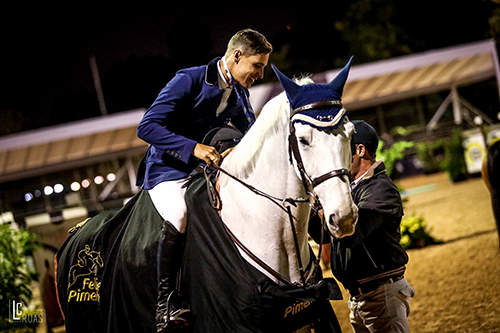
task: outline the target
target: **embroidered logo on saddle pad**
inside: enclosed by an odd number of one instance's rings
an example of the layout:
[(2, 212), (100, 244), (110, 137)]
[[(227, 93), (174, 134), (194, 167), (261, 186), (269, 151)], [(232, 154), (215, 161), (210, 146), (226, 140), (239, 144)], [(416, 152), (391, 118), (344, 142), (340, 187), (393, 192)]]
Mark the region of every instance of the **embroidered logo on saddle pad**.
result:
[(77, 263), (70, 267), (68, 277), (68, 303), (73, 301), (77, 302), (92, 301), (98, 302), (100, 298), (99, 291), (101, 283), (97, 275), (97, 270), (103, 267), (104, 264), (99, 251), (92, 251), (89, 245), (85, 245), (84, 249), (78, 252), (77, 257)]

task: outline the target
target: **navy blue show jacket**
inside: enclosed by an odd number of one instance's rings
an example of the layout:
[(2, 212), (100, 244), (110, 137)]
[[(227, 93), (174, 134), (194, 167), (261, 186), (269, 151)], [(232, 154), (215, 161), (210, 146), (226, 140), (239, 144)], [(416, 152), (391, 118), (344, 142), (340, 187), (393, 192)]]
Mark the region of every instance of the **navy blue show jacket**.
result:
[[(161, 91), (152, 105), (146, 112), (138, 126), (137, 136), (151, 145), (140, 163), (137, 178), (137, 186), (141, 186), (145, 189), (150, 189), (159, 183), (166, 181), (180, 179), (191, 173), (200, 161), (192, 155), (195, 145), (202, 142), (205, 135), (213, 128), (221, 126), (229, 121), (244, 134), (248, 130), (249, 123), (243, 111), (242, 102), (235, 98), (228, 101), (235, 100), (234, 104), (229, 102), (226, 108), (221, 114), (217, 115), (216, 111), (221, 102), (223, 91), (219, 88), (217, 63), (221, 58), (216, 58), (207, 65), (179, 70), (174, 77)], [(249, 94), (247, 89), (240, 86), (239, 88), (248, 98)]]

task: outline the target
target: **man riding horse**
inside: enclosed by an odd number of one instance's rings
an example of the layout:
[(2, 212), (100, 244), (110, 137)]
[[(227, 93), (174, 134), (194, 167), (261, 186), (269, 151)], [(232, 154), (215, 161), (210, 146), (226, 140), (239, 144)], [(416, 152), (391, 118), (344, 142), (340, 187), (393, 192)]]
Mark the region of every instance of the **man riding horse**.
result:
[[(351, 62), (328, 84), (316, 84), (309, 78), (293, 81), (274, 69), (285, 91), (266, 103), (259, 117), (234, 149), (218, 167), (218, 153), (207, 154), (203, 177), (193, 177), (186, 190), (181, 183), (199, 162), (194, 155), (195, 147), (210, 148), (197, 144), (208, 130), (207, 138), (221, 140), (220, 136), (209, 129), (222, 126), (229, 117), (235, 127), (229, 128), (241, 135), (253, 121), (246, 88), (261, 74), (269, 54), (261, 53), (250, 55), (236, 48), (225, 58), (205, 66), (181, 71), (160, 95), (138, 130), (155, 140), (140, 166), (139, 178), (143, 188), (121, 208), (103, 212), (74, 228), (56, 255), (58, 299), (65, 318), (67, 332), (145, 332), (184, 329), (189, 319), (189, 332), (292, 332), (312, 324), (317, 333), (339, 333), (341, 328), (329, 301), (343, 298), (334, 278), (323, 279), (309, 247), (307, 234), (311, 202), (320, 202), (324, 212), (324, 226), (336, 237), (341, 238), (354, 233), (358, 210), (351, 198), (348, 179), (351, 156), (349, 146), (354, 129), (340, 100)], [(69, 287), (68, 273), (79, 260), (78, 254), (87, 247), (101, 256), (103, 264), (88, 278), (81, 278)], [(220, 107), (221, 115), (215, 116), (223, 98), (217, 79), (227, 78), (235, 94)], [(194, 97), (190, 90), (183, 95), (178, 91), (187, 86), (201, 86), (200, 97)], [(175, 106), (184, 112), (165, 111), (162, 120), (160, 111)], [(242, 34), (248, 34), (263, 42), (260, 34), (246, 30)], [(193, 128), (201, 133), (190, 139), (186, 136)], [(96, 297), (70, 297), (79, 291)], [(175, 280), (181, 262), (182, 281)], [(217, 184), (212, 186), (211, 175), (218, 175)], [(220, 198), (221, 205), (213, 205), (212, 198)], [(178, 285), (182, 285), (183, 297), (178, 296)], [(174, 141), (161, 145), (166, 137)], [(183, 221), (188, 214), (189, 228)], [(215, 102), (208, 97), (219, 96)]]
[(218, 164), (228, 151), (220, 153), (213, 147), (201, 143), (205, 135), (212, 129), (230, 123), (244, 134), (256, 119), (248, 99), (248, 88), (258, 79), (262, 78), (272, 47), (263, 35), (251, 29), (246, 29), (236, 33), (229, 42), (224, 57), (212, 60), (208, 65), (180, 70), (159, 94), (155, 101), (145, 114), (138, 127), (137, 136), (151, 144), (139, 167), (137, 185), (148, 191), (155, 208), (164, 220), (158, 252), (158, 293), (156, 313), (157, 327), (158, 332), (168, 331), (178, 325), (188, 324), (190, 313), (189, 309), (181, 304), (180, 295), (175, 292), (177, 274), (181, 263), (187, 220), (183, 185), (187, 176), (194, 170), (201, 160), (208, 164)]

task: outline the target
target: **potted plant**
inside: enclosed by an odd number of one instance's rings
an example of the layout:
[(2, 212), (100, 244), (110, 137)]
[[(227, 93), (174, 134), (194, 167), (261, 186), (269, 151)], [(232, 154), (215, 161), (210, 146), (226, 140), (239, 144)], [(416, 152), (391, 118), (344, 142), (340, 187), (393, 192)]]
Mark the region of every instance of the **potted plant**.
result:
[[(33, 332), (38, 323), (43, 320), (42, 314), (28, 308), (32, 298), (31, 284), (37, 277), (36, 273), (28, 267), (27, 257), (38, 245), (34, 236), (28, 232), (23, 230), (19, 230), (8, 224), (0, 224), (0, 332)], [(24, 317), (17, 320), (13, 320), (12, 311), (12, 303), (22, 305), (22, 313)], [(21, 320), (29, 316), (30, 320)]]
[(401, 230), (401, 238), (400, 243), (405, 249), (416, 248), (421, 248), (425, 246), (440, 243), (430, 235), (427, 226), (425, 219), (421, 216), (412, 215), (409, 217), (403, 219), (400, 226)]

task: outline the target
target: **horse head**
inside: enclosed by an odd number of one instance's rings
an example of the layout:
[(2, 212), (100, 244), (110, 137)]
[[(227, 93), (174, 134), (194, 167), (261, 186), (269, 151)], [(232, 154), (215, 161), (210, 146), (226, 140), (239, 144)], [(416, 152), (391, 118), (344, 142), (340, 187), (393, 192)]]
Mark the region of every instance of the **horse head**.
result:
[(90, 251), (88, 254), (89, 258), (92, 262), (91, 270), (95, 272), (97, 271), (98, 267), (103, 267), (104, 263), (103, 264), (103, 260), (99, 252), (95, 251)]
[(298, 176), (303, 179), (304, 186), (320, 200), (326, 222), (332, 235), (339, 238), (353, 234), (358, 215), (358, 210), (351, 197), (349, 173), (352, 159), (350, 148), (350, 139), (355, 127), (347, 118), (347, 111), (342, 107), (341, 97), (350, 67), (351, 59), (341, 72), (329, 84), (315, 84), (311, 80), (297, 84), (280, 72), (277, 68), (273, 67), (285, 91), (289, 101), (291, 110), (290, 121), (290, 148), (294, 165)]

